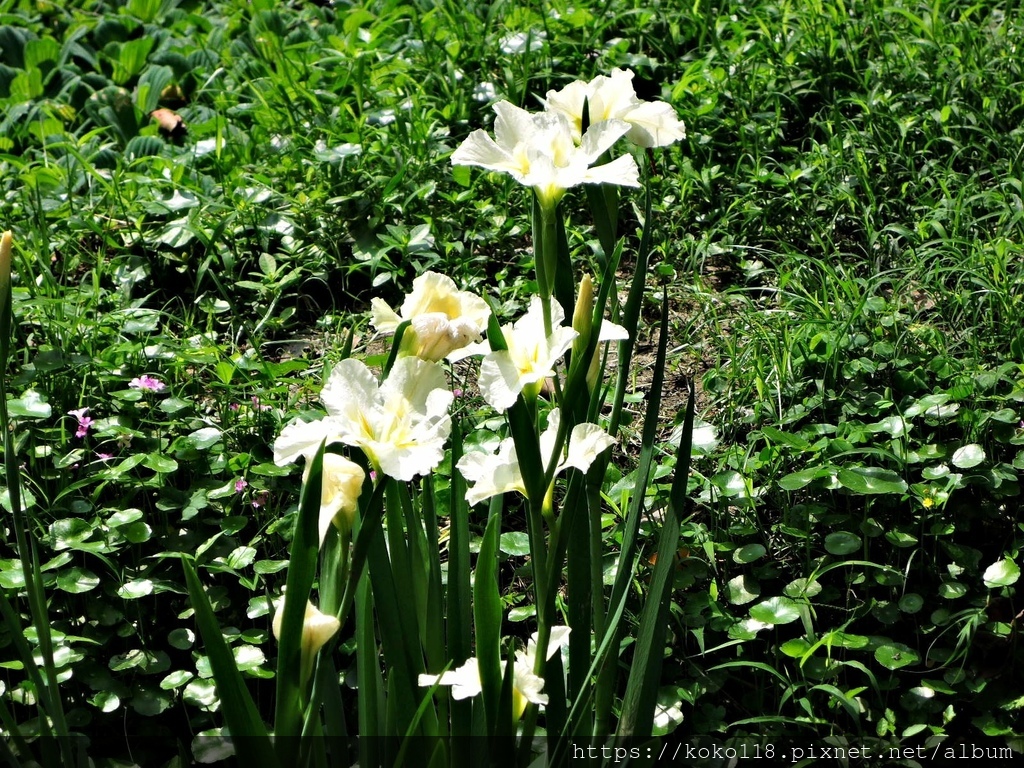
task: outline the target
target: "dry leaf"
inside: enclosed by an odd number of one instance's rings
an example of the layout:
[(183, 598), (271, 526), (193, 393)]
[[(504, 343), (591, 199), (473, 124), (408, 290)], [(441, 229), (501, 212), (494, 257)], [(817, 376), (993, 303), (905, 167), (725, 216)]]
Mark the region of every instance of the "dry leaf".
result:
[(166, 137), (175, 138), (179, 138), (185, 135), (187, 131), (184, 121), (178, 114), (169, 109), (163, 108), (159, 108), (150, 113), (151, 118), (157, 122), (160, 133)]

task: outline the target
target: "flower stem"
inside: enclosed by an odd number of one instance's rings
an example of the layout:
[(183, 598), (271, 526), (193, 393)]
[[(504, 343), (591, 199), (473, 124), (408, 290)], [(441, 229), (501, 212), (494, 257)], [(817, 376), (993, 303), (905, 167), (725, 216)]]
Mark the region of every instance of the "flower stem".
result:
[(557, 262), (557, 205), (544, 200), (535, 194), (533, 216), (534, 258), (539, 294), (542, 300), (545, 335), (550, 336), (552, 332), (551, 308), (550, 304), (553, 291), (555, 269)]

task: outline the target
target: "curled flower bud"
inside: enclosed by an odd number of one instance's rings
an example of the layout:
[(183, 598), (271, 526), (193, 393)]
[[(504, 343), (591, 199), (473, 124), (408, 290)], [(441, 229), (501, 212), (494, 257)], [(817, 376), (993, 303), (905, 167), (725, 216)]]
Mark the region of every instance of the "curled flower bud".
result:
[[(344, 532), (350, 531), (358, 506), (358, 502), (365, 476), (364, 470), (356, 463), (342, 456), (326, 452), (323, 457), (323, 469), (321, 491), (321, 504), (319, 520), (319, 539), (321, 546), (332, 523)], [(310, 465), (307, 461), (303, 476), (303, 483), (308, 480)]]
[[(303, 621), (301, 645), (301, 673), (303, 682), (309, 679), (317, 653), (340, 629), (340, 622), (336, 617), (324, 614), (308, 600)], [(285, 602), (283, 598), (279, 603), (272, 622), (272, 630), (276, 639), (280, 639)]]

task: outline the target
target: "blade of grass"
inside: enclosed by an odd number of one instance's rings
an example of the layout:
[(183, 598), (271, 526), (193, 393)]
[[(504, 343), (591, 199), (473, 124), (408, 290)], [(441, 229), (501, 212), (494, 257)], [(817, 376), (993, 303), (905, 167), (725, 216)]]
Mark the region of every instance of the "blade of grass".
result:
[(483, 702), (487, 717), (487, 733), (496, 735), (498, 727), (497, 719), (501, 692), (501, 681), (500, 638), (502, 615), (497, 575), (497, 563), (501, 516), (500, 512), (500, 497), (495, 497), (499, 502), (490, 506), (491, 511), (478, 556), (473, 587), (473, 605), (476, 640), (476, 656), (478, 660)]
[(280, 637), (276, 680), (275, 747), (280, 762), (285, 765), (296, 765), (306, 706), (306, 682), (303, 678), (302, 645), (306, 607), (315, 577), (319, 551), (318, 522), (322, 495), (323, 455), (325, 446), (322, 442), (310, 464), (309, 473), (301, 489), (298, 515), (291, 545)]
[[(688, 382), (688, 399), (673, 480), (670, 488), (669, 501), (659, 535), (658, 558), (652, 575), (649, 596), (644, 605), (617, 733), (621, 741), (630, 742), (635, 738), (648, 738), (652, 735), (654, 712), (663, 658), (663, 649), (681, 524), (688, 501), (686, 493), (688, 481), (695, 408), (695, 395), (693, 381)], [(663, 300), (657, 367), (657, 372), (663, 373), (667, 345), (668, 309), (667, 298)]]

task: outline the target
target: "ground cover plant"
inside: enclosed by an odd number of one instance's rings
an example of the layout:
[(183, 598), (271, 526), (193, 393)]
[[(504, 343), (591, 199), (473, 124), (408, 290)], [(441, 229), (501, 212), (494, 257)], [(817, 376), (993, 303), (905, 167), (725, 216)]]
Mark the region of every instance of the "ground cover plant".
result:
[[(1022, 255), (1024, 19), (1015, 3), (922, 2), (520, 3), (22, 2), (0, 2), (0, 225), (12, 277), (0, 292), (5, 476), (0, 544), (0, 752), (12, 765), (182, 765), (249, 760), (327, 764), (566, 763), (574, 747), (634, 749), (633, 762), (653, 761), (665, 746), (708, 750), (685, 764), (728, 765), (727, 750), (800, 764), (843, 764), (830, 749), (859, 750), (862, 764), (924, 764), (931, 758), (975, 756), (1008, 761), (1024, 748), (1020, 656), (1020, 477), (1024, 467), (1024, 344)], [(433, 427), (450, 418), (451, 440), (431, 467), (395, 478), (376, 449), (345, 442), (285, 455), (281, 439), (336, 413), (338, 375), (359, 376), (368, 391), (417, 363), (405, 299), (429, 273), (487, 301), (486, 352), (447, 367)], [(594, 170), (633, 158), (641, 188), (576, 185), (546, 208), (523, 179), (459, 162), (475, 130), (494, 135), (498, 102), (542, 114), (544, 97), (616, 71), (631, 71), (638, 99), (669, 104), (686, 126), (678, 141), (606, 145), (583, 165)], [(477, 377), (535, 298), (554, 296), (567, 325), (591, 337), (556, 354), (557, 388), (498, 394)], [(501, 473), (489, 463), (543, 441), (557, 404), (554, 441), (574, 446), (568, 426), (591, 424), (590, 464), (533, 473), (488, 499), (471, 490)], [(321, 501), (353, 513), (352, 485), (330, 483), (343, 453), (366, 478), (351, 523), (318, 529)], [(328, 615), (318, 662), (300, 647), (306, 600), (281, 601), (285, 585)], [(602, 344), (586, 325), (622, 325), (630, 338)], [(595, 312), (575, 312), (586, 274), (593, 280)], [(592, 353), (608, 347), (603, 376), (586, 383)], [(589, 91), (578, 141), (601, 111)], [(561, 325), (540, 302), (539, 337)], [(282, 737), (261, 751), (260, 732)]]

